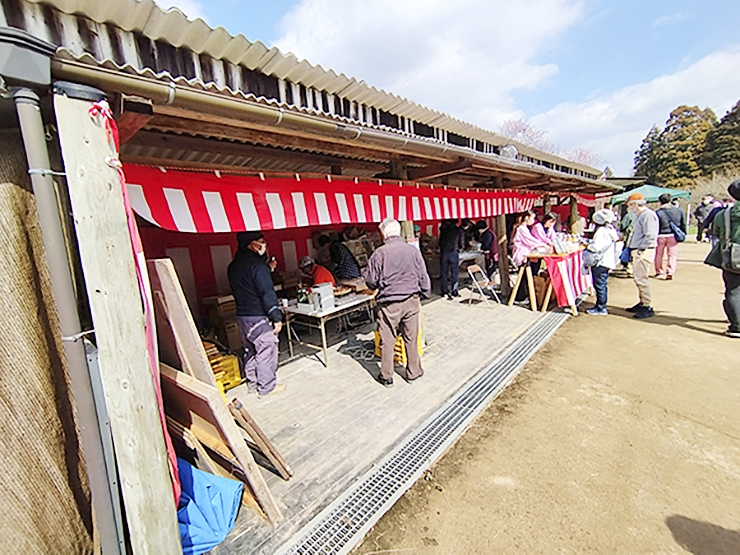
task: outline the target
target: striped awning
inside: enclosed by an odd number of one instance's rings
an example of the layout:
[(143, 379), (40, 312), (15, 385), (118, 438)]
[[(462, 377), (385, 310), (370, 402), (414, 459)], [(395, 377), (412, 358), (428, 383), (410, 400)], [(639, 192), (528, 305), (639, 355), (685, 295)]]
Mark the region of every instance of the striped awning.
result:
[(132, 208), (144, 219), (164, 229), (190, 233), (211, 233), (277, 229), (325, 225), (379, 222), (390, 216), (398, 220), (436, 221), (448, 218), (484, 218), (531, 209), (538, 195), (506, 191), (459, 189), (453, 187), (421, 185), (384, 180), (367, 181), (333, 176), (322, 178), (250, 176), (175, 170), (125, 164), (124, 169)]

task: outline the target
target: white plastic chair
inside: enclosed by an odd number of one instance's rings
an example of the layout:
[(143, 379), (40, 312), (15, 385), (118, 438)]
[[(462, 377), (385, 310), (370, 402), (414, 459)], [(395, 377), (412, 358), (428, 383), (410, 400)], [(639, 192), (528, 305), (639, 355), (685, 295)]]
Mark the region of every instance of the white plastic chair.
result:
[[(490, 292), (497, 302), (502, 303), (497, 293), (494, 288), (495, 283), (489, 279), (484, 270), (478, 265), (474, 264), (467, 267), (467, 270), (474, 285), (478, 292), (489, 307), (491, 306), (486, 295), (486, 291)], [(471, 304), (473, 295), (475, 292), (471, 287), (471, 293), (467, 303)], [(482, 279), (475, 278), (478, 273)]]

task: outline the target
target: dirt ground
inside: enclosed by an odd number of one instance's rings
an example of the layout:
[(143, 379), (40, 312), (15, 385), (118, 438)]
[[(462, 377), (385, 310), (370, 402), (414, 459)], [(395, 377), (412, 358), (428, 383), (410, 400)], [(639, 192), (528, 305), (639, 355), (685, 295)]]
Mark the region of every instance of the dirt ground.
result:
[(701, 264), (709, 245), (681, 244), (678, 272), (673, 281), (652, 280), (655, 318), (635, 321), (622, 308), (636, 303), (636, 290), (631, 279), (609, 278), (609, 317), (581, 315), (568, 321), (438, 463), (377, 523), (353, 554), (584, 553), (651, 553), (740, 554), (740, 341), (720, 335), (727, 325), (721, 306), (723, 288), (720, 272)]

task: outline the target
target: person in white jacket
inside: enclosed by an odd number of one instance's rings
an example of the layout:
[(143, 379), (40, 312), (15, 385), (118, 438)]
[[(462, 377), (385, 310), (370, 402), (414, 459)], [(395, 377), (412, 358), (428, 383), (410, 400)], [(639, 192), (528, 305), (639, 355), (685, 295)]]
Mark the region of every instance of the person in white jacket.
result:
[(612, 225), (616, 217), (613, 211), (605, 209), (594, 212), (593, 221), (597, 227), (592, 242), (588, 245), (587, 249), (596, 253), (599, 261), (597, 265), (591, 268), (594, 288), (596, 293), (596, 303), (594, 307), (585, 311), (589, 314), (596, 315), (608, 315), (607, 306), (607, 283), (609, 271), (616, 268), (618, 260), (616, 249), (616, 243), (619, 239), (619, 235), (616, 229)]

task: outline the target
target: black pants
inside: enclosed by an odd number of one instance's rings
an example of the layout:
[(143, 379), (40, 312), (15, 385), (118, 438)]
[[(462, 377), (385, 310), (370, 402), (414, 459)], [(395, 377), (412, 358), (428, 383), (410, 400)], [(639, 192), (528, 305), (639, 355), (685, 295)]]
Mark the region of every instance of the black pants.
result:
[(440, 255), (440, 287), (442, 295), (451, 294), (454, 296), (458, 296), (459, 266), (459, 254), (456, 252), (442, 252)]
[(740, 332), (740, 274), (734, 273), (723, 269), (723, 278), (725, 285), (725, 298), (723, 302), (723, 308), (730, 322), (730, 331)]

